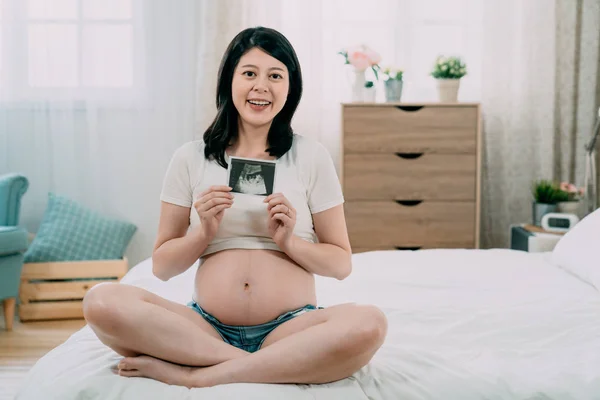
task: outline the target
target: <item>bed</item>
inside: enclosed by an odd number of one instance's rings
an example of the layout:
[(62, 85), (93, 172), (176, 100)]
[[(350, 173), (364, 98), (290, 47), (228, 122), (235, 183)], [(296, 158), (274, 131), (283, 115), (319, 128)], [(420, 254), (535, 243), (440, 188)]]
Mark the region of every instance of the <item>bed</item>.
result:
[[(447, 399), (597, 399), (600, 392), (600, 294), (598, 290), (600, 262), (600, 214), (596, 211), (594, 220), (586, 218), (562, 239), (553, 252), (529, 253), (504, 249), (479, 250), (443, 249), (412, 251), (378, 251), (353, 255), (353, 273), (344, 282), (317, 276), (319, 304), (325, 306), (347, 302), (369, 303), (379, 306), (388, 316), (389, 330), (385, 343), (369, 364), (347, 379), (324, 385), (289, 385), (233, 384), (200, 389), (171, 386), (144, 378), (126, 378), (116, 375), (112, 369), (122, 357), (100, 343), (87, 325), (38, 361), (28, 374), (16, 400), (62, 399), (231, 399)], [(123, 283), (139, 286), (182, 304), (186, 302), (192, 289), (194, 267), (165, 283), (152, 276), (149, 258), (133, 267), (123, 279)]]

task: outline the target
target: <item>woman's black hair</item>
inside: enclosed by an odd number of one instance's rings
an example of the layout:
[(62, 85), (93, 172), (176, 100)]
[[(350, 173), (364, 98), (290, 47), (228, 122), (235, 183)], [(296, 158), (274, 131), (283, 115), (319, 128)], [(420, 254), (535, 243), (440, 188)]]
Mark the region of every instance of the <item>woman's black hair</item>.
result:
[(271, 156), (281, 157), (291, 148), (293, 137), (291, 121), (299, 103), (302, 93), (302, 79), (300, 65), (295, 52), (288, 39), (276, 30), (264, 27), (256, 27), (243, 30), (230, 43), (223, 56), (219, 70), (216, 97), (217, 115), (204, 134), (205, 150), (205, 158), (210, 159), (215, 159), (221, 167), (228, 168), (225, 159), (225, 150), (238, 136), (238, 112), (234, 105), (232, 95), (232, 83), (234, 71), (242, 56), (251, 49), (257, 47), (285, 64), (289, 73), (289, 91), (285, 105), (275, 117), (268, 132), (268, 151)]

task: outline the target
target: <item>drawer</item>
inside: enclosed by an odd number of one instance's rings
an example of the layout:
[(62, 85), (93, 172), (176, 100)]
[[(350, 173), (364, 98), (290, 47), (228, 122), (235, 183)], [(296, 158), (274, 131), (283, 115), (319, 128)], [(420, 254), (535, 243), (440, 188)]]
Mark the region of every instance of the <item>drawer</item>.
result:
[(449, 106), (445, 107), (435, 106), (412, 107), (396, 106), (344, 106), (343, 113), (344, 148), (345, 153), (382, 152), (386, 153), (395, 152), (455, 153), (475, 154), (477, 146), (478, 110), (477, 106)]
[(352, 254), (356, 254), (373, 251), (383, 251), (412, 250), (420, 250), (429, 248), (430, 247), (424, 246), (420, 246), (416, 247), (408, 246), (404, 248), (400, 247), (401, 248), (390, 246), (386, 246), (388, 247), (382, 246), (384, 247), (371, 247), (373, 248), (365, 247), (352, 247)]
[(455, 200), (476, 201), (476, 155), (423, 154), (416, 158), (402, 154), (345, 154), (344, 159), (344, 194), (347, 200)]
[(346, 201), (345, 206), (345, 212), (350, 240), (352, 247), (358, 249), (388, 249), (398, 248), (402, 249), (435, 248), (475, 248), (475, 202), (423, 202), (413, 206), (404, 206), (392, 201)]

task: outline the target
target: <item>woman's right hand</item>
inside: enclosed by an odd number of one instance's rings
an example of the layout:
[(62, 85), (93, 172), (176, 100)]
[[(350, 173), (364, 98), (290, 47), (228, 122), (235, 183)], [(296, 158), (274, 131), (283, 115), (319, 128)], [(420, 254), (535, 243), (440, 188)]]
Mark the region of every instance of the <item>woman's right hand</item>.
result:
[(201, 193), (193, 205), (199, 216), (202, 229), (205, 237), (211, 240), (216, 234), (219, 226), (224, 214), (224, 210), (231, 207), (233, 203), (233, 195), (229, 192), (233, 189), (228, 186), (211, 186), (209, 189)]

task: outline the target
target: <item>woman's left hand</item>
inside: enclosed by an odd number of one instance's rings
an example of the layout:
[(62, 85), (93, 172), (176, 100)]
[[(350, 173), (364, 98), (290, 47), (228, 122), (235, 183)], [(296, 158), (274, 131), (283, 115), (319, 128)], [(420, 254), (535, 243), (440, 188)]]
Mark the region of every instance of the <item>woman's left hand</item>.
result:
[(290, 243), (293, 236), (293, 233), (296, 222), (296, 211), (292, 206), (288, 199), (281, 193), (275, 193), (268, 196), (263, 202), (268, 203), (267, 211), (269, 212), (269, 222), (268, 227), (270, 235), (276, 244), (284, 251)]

